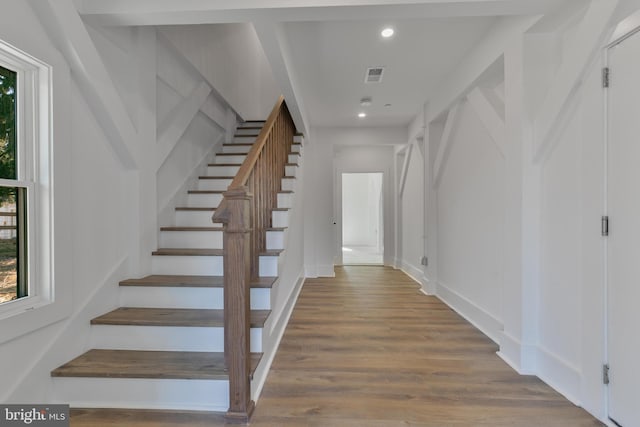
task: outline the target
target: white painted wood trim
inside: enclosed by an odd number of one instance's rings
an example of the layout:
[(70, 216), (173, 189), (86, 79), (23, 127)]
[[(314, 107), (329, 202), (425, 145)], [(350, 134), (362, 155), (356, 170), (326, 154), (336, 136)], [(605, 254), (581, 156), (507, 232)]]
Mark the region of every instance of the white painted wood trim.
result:
[(137, 134), (134, 125), (94, 44), (72, 0), (43, 0), (30, 3), (46, 31), (64, 56), (73, 72), (76, 81), (80, 87), (90, 109), (107, 136), (109, 143), (124, 167), (128, 170), (136, 169), (136, 161), (130, 146), (136, 142)]
[(407, 144), (406, 150), (400, 178), (398, 192), (399, 196), (402, 197), (405, 186), (408, 169), (413, 148), (413, 144)]
[(206, 82), (202, 81), (169, 115), (169, 119), (160, 125), (158, 129), (158, 144), (156, 154), (156, 168), (159, 169), (180, 139), (211, 93), (212, 89)]
[(566, 49), (566, 55), (550, 89), (548, 95), (534, 120), (533, 127), (534, 149), (534, 159), (537, 163), (549, 147), (557, 128), (563, 121), (567, 105), (580, 86), (590, 63), (607, 39), (609, 25), (617, 4), (618, 0), (592, 0), (571, 44)]
[[(490, 135), (503, 158), (505, 157), (506, 131), (504, 116), (497, 110), (494, 104), (489, 99), (490, 94), (484, 89), (476, 87), (467, 95), (467, 100)], [(500, 102), (496, 95), (493, 102)], [(503, 105), (502, 111), (505, 110)]]
[(459, 113), (460, 103), (458, 102), (452, 106), (448, 113), (444, 129), (438, 149), (438, 152), (435, 159), (433, 180), (435, 189), (439, 186), (441, 176), (446, 165), (451, 147), (451, 140), (459, 118)]

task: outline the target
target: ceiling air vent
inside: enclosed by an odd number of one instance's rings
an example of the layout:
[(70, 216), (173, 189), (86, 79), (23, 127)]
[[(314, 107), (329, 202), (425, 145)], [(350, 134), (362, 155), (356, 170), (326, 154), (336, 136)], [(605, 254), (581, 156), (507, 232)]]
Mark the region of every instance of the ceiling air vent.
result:
[(365, 78), (365, 83), (380, 83), (382, 80), (383, 75), (384, 71), (384, 67), (369, 67), (371, 68), (367, 68)]

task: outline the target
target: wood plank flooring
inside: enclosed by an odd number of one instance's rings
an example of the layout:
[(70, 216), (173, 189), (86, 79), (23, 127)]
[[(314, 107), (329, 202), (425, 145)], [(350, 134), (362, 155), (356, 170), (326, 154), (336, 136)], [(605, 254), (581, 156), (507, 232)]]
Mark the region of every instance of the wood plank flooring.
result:
[[(307, 279), (282, 341), (251, 423), (255, 427), (296, 427), (495, 426), (525, 426), (576, 427), (602, 425), (585, 411), (575, 406), (535, 377), (520, 376), (495, 355), (498, 346), (436, 298), (420, 294), (418, 285), (401, 272), (389, 268), (352, 266), (336, 269), (336, 278)], [(124, 425), (129, 426), (221, 426), (225, 423), (213, 414), (174, 413), (150, 417), (148, 412), (89, 410), (72, 411), (72, 426)]]

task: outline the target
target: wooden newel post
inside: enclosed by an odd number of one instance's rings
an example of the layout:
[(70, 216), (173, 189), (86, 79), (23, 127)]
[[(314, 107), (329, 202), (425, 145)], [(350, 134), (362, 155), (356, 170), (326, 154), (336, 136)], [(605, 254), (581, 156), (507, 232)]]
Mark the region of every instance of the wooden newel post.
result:
[(250, 317), (250, 280), (251, 258), (251, 205), (252, 195), (246, 186), (231, 189), (224, 193), (224, 201), (217, 210), (212, 221), (224, 223), (224, 300), (225, 322), (224, 326), (225, 346), (225, 361), (229, 377), (229, 407), (226, 417), (229, 422), (247, 423), (256, 405), (251, 399)]

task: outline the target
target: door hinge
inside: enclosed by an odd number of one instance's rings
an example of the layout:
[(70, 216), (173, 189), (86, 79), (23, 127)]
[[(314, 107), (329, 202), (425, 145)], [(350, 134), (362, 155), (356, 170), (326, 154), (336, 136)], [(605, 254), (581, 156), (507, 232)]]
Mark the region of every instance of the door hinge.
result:
[(602, 216), (601, 221), (601, 232), (602, 236), (608, 236), (609, 234), (609, 217), (607, 216)]
[(603, 384), (608, 385), (610, 382), (609, 372), (610, 368), (608, 364), (604, 364), (603, 367)]
[(610, 68), (608, 67), (606, 67), (602, 69), (602, 80), (603, 88), (609, 88), (610, 84)]

